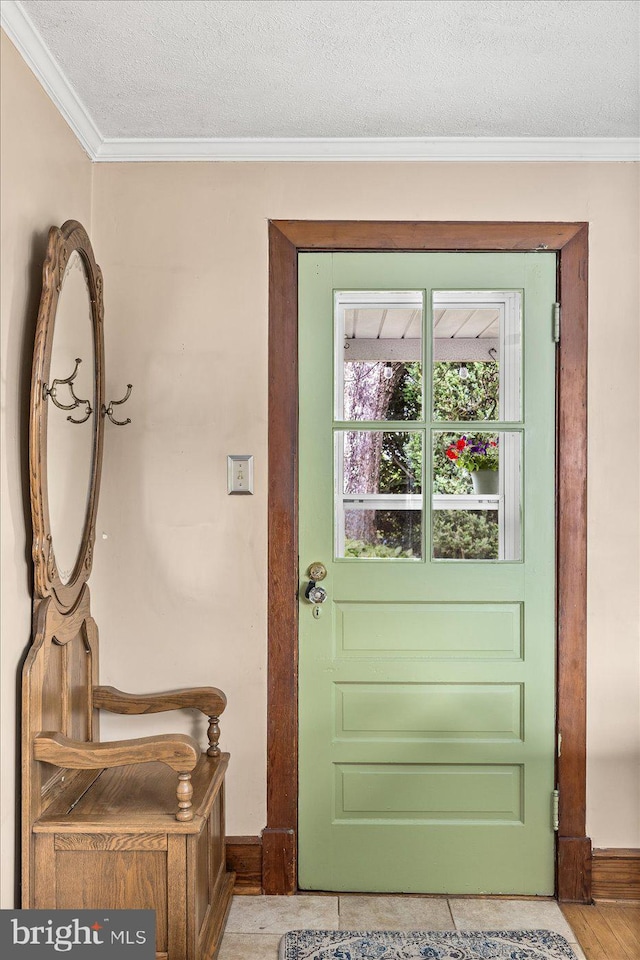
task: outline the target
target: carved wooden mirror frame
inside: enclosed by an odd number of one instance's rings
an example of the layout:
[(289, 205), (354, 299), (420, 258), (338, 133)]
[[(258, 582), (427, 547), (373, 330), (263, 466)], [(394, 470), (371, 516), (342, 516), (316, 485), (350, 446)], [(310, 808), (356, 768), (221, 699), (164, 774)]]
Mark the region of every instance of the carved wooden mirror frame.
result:
[[(33, 531), (34, 592), (36, 601), (51, 596), (61, 611), (68, 611), (74, 607), (91, 572), (102, 459), (104, 424), (104, 390), (103, 285), (102, 272), (96, 262), (89, 237), (80, 223), (69, 219), (61, 228), (52, 227), (49, 232), (47, 252), (43, 267), (43, 286), (37, 323), (33, 360), (30, 413), (30, 489)], [(79, 254), (86, 276), (90, 298), (94, 356), (95, 400), (90, 479), (81, 542), (69, 582), (63, 582), (56, 563), (50, 517), (47, 445), (48, 412), (50, 405), (45, 390), (50, 381), (50, 371), (57, 310), (67, 265), (74, 251)]]

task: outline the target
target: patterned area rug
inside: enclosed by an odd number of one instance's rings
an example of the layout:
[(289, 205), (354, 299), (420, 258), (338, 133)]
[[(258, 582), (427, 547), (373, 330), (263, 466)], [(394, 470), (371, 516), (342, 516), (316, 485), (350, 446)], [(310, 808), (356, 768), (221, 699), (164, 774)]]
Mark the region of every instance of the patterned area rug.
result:
[(380, 931), (364, 932), (299, 930), (285, 934), (280, 944), (279, 960), (577, 960), (568, 943), (560, 934), (544, 930), (444, 932), (392, 932)]

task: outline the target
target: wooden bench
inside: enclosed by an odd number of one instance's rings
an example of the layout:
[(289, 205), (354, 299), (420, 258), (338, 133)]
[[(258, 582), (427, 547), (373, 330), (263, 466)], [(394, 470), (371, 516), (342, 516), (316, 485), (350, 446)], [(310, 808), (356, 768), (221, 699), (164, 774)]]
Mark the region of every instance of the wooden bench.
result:
[[(136, 697), (94, 684), (98, 661), (97, 630), (89, 612), (89, 593), (87, 585), (73, 615), (61, 615), (49, 598), (38, 610), (36, 636), (24, 667), (24, 816), (29, 825), (25, 865), (25, 905), (43, 909), (116, 908), (150, 908), (156, 911), (156, 953), (171, 960), (197, 960), (216, 955), (230, 903), (234, 878), (225, 865), (224, 780), (229, 755), (220, 752), (218, 718), (226, 704), (223, 693), (212, 687)], [(210, 744), (204, 753), (190, 736), (166, 735), (105, 743), (96, 740), (100, 709), (129, 714), (147, 713), (192, 706), (209, 716)]]
[[(231, 900), (234, 874), (226, 870), (224, 778), (230, 756), (219, 748), (219, 718), (226, 706), (226, 696), (215, 687), (202, 687), (159, 694), (131, 695), (99, 684), (98, 631), (91, 614), (88, 579), (91, 572), (104, 426), (102, 279), (87, 236), (80, 224), (73, 221), (50, 231), (34, 357), (31, 400), (30, 466), (34, 570), (34, 622), (32, 643), (23, 668), (22, 713), (22, 907), (48, 909), (154, 909), (156, 914), (156, 955), (167, 960), (211, 960), (218, 952)], [(90, 439), (91, 477), (83, 534), (72, 576), (65, 581), (57, 571), (47, 497), (48, 446), (47, 427), (51, 356), (57, 305), (63, 285), (65, 265), (73, 251), (80, 253), (87, 280), (89, 321), (93, 327), (95, 386), (94, 401), (86, 418), (71, 420), (77, 430), (92, 415)], [(175, 709), (196, 709), (208, 718), (208, 745), (204, 752), (192, 737), (177, 733), (101, 743), (98, 732), (101, 710), (127, 715), (146, 714)]]

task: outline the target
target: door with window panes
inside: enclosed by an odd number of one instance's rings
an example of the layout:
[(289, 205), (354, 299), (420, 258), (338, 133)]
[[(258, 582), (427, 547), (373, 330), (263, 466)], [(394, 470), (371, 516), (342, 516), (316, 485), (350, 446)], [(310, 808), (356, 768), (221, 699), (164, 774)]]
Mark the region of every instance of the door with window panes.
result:
[(554, 476), (555, 354), (550, 325), (555, 291), (555, 255), (540, 253), (312, 253), (299, 256), (300, 485), (299, 496), (300, 592), (299, 647), (299, 886), (304, 889), (405, 892), (553, 894), (554, 683)]

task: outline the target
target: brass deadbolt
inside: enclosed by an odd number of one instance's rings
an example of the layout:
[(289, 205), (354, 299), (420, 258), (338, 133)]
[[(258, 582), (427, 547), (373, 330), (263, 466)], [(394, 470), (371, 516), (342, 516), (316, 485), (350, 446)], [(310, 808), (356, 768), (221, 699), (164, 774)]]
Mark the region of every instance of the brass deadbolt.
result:
[(327, 575), (326, 567), (320, 562), (315, 562), (310, 565), (308, 572), (310, 579), (316, 582), (324, 580)]

